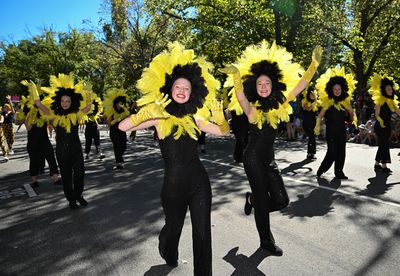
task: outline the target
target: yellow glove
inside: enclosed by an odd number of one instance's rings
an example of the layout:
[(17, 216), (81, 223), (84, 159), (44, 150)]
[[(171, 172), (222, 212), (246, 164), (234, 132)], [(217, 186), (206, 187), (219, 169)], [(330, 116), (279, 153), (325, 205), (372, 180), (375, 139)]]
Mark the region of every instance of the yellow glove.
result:
[(88, 105), (92, 103), (92, 92), (90, 91), (85, 91), (86, 101), (86, 105)]
[(22, 79), (21, 84), (28, 87), (29, 94), (32, 96), (33, 100), (33, 101), (40, 100), (39, 94), (35, 83), (31, 80), (28, 82), (27, 80), (23, 80)]
[(376, 116), (378, 117), (376, 118), (382, 128), (385, 128), (386, 127), (383, 120), (380, 116)]
[(229, 133), (230, 129), (229, 125), (225, 118), (223, 110), (223, 101), (220, 101), (214, 100), (211, 105), (211, 111), (212, 115), (211, 118), (220, 128), (221, 132), (225, 134)]
[(358, 119), (356, 115), (355, 116), (354, 114), (352, 123), (357, 129), (358, 127)]
[(308, 68), (304, 73), (303, 76), (303, 80), (310, 82), (316, 71), (320, 63), (322, 57), (323, 49), (321, 46), (317, 46), (313, 51), (312, 56), (312, 61)]
[(236, 66), (232, 65), (229, 65), (224, 68), (218, 70), (221, 72), (227, 74), (232, 74), (233, 76), (233, 85), (236, 93), (239, 92), (243, 92), (243, 86), (240, 74), (240, 72)]
[(316, 124), (314, 130), (314, 134), (316, 135), (320, 135), (320, 134), (321, 118), (318, 117), (316, 121)]
[(146, 120), (157, 119), (168, 118), (170, 115), (165, 111), (165, 107), (171, 102), (171, 99), (168, 99), (168, 95), (161, 94), (161, 96), (157, 98), (155, 102), (146, 106), (139, 110), (140, 111), (136, 114), (131, 114), (130, 118), (134, 126), (137, 126), (143, 122), (148, 121)]

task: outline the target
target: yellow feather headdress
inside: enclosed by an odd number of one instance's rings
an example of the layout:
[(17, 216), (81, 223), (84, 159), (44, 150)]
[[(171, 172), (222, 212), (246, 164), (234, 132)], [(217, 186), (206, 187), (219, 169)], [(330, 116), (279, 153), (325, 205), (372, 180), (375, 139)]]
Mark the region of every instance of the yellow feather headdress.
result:
[[(262, 42), (256, 45), (251, 45), (246, 48), (239, 59), (234, 64), (238, 69), (242, 77), (252, 75), (251, 69), (253, 64), (265, 61), (272, 63), (276, 62), (282, 74), (282, 82), (286, 85), (286, 89), (283, 93), (287, 99), (289, 93), (293, 90), (300, 80), (300, 76), (303, 72), (303, 68), (299, 64), (292, 61), (293, 55), (284, 48), (277, 45), (275, 41), (270, 46), (267, 41), (263, 40)], [(257, 115), (255, 121), (251, 123), (257, 124), (260, 129), (265, 122), (268, 122), (275, 130), (281, 121), (288, 121), (292, 110), (290, 104), (286, 101), (277, 108), (264, 112), (257, 108)], [(227, 93), (230, 97), (230, 102), (228, 106), (228, 110), (234, 110), (238, 114), (242, 114), (243, 112), (233, 88)], [(233, 76), (229, 75), (223, 86), (229, 88), (233, 86)], [(251, 106), (258, 107), (259, 105), (257, 102)]]
[[(125, 90), (121, 88), (111, 88), (106, 91), (106, 92), (103, 103), (104, 111), (104, 115), (108, 118), (112, 118), (111, 124), (113, 125), (117, 122), (121, 121), (130, 115), (129, 108), (129, 98)], [(114, 107), (114, 101), (118, 98), (124, 99), (123, 100), (124, 104), (121, 106), (122, 110), (121, 114), (117, 112)]]
[[(50, 113), (47, 117), (53, 120), (54, 127), (60, 126), (66, 129), (68, 133), (71, 131), (71, 126), (79, 124), (80, 120), (86, 121), (88, 116), (81, 111), (86, 105), (86, 96), (91, 93), (84, 81), (80, 81), (75, 84), (74, 76), (71, 72), (69, 75), (61, 74), (50, 76), (50, 87), (41, 87), (42, 91), (48, 93), (42, 101), (42, 103), (50, 109)], [(67, 95), (71, 97), (71, 111), (63, 111), (61, 107), (61, 98), (63, 95)]]
[(314, 89), (313, 91), (315, 100), (312, 102), (309, 101), (307, 97), (308, 93), (309, 88), (310, 90), (311, 85), (310, 85), (302, 92), (302, 96), (301, 105), (304, 109), (311, 111), (315, 111), (314, 112), (318, 111), (319, 106), (321, 106), (321, 102), (319, 99), (318, 90)]
[(92, 106), (91, 111), (87, 114), (90, 121), (96, 121), (98, 120), (100, 115), (103, 111), (103, 104), (101, 100), (97, 95), (93, 94), (92, 97)]
[(376, 73), (370, 78), (369, 82), (371, 87), (368, 91), (371, 95), (375, 105), (380, 105), (382, 106), (385, 102), (393, 113), (399, 105), (399, 102), (396, 94), (393, 99), (391, 99), (382, 95), (381, 88), (381, 84), (383, 79), (386, 79), (392, 82), (393, 82), (393, 87), (394, 91), (399, 89), (399, 85), (398, 84), (394, 82), (393, 78), (387, 75), (386, 74), (382, 75)]
[[(318, 90), (322, 107), (322, 108), (326, 110), (333, 106), (338, 110), (344, 110), (350, 108), (352, 95), (355, 89), (356, 81), (351, 73), (346, 74), (343, 66), (338, 68), (331, 68), (327, 70), (324, 74), (319, 77), (316, 82), (316, 89)], [(327, 89), (327, 85), (330, 80), (335, 77), (341, 77), (345, 80), (348, 87), (348, 96), (344, 99), (340, 101), (336, 102), (333, 98), (329, 98), (329, 95)]]
[[(137, 83), (137, 87), (143, 95), (137, 102), (138, 106), (145, 106), (142, 108), (151, 108), (150, 104), (155, 102), (162, 97), (161, 88), (165, 86), (167, 79), (167, 75), (171, 75), (177, 65), (184, 66), (190, 64), (197, 64), (201, 69), (201, 76), (208, 91), (202, 108), (198, 108), (194, 117), (201, 120), (207, 120), (210, 116), (210, 107), (215, 98), (216, 92), (220, 86), (219, 81), (214, 78), (210, 72), (213, 70), (213, 65), (206, 61), (204, 57), (196, 57), (193, 50), (184, 48), (179, 42), (174, 42), (168, 44), (168, 49), (157, 55), (143, 72), (141, 78)], [(199, 130), (189, 114), (179, 118), (172, 115), (170, 117), (159, 121), (159, 128), (161, 139), (168, 137), (175, 129), (174, 138), (178, 139), (182, 134), (186, 133), (194, 139), (198, 139), (196, 134)]]

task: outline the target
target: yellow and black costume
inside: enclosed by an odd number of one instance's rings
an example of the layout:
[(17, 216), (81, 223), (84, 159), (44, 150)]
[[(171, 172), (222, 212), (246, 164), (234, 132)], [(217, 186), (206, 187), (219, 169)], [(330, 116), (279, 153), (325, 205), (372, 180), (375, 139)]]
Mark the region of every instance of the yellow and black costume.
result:
[[(160, 138), (159, 144), (165, 165), (164, 180), (161, 193), (161, 199), (165, 217), (165, 224), (159, 235), (159, 252), (169, 265), (176, 266), (178, 258), (178, 245), (185, 217), (188, 207), (191, 213), (194, 260), (194, 275), (211, 275), (212, 268), (210, 215), (211, 211), (211, 189), (208, 174), (199, 159), (197, 139), (200, 131), (194, 120), (200, 120), (205, 124), (210, 114), (208, 105), (214, 98), (215, 92), (219, 87), (219, 83), (209, 72), (213, 67), (201, 57), (196, 57), (193, 50), (186, 49), (178, 43), (170, 43), (168, 49), (154, 58), (147, 69), (145, 69), (137, 86), (144, 96), (136, 102), (142, 107), (137, 114), (131, 116), (132, 123), (136, 124), (137, 119), (150, 112), (158, 101), (163, 98), (171, 101), (165, 108), (163, 117), (156, 126), (157, 132)], [(189, 81), (191, 85), (190, 99), (181, 105), (173, 100), (171, 93), (174, 82), (179, 78), (183, 78)]]
[[(83, 199), (82, 195), (84, 188), (84, 175), (85, 173), (82, 148), (78, 133), (79, 122), (87, 120), (87, 116), (82, 111), (86, 106), (91, 93), (83, 81), (75, 82), (73, 75), (58, 74), (58, 76), (50, 76), (50, 87), (41, 87), (41, 90), (47, 94), (41, 102), (49, 110), (50, 114), (46, 115), (51, 120), (56, 132), (56, 156), (61, 175), (64, 193), (71, 209), (78, 208), (76, 201), (84, 206), (88, 203)], [(62, 102), (63, 96), (68, 96), (71, 101), (70, 107), (66, 109), (62, 107)], [(36, 96), (33, 96), (34, 101)]]
[(123, 168), (124, 160), (123, 155), (126, 150), (127, 146), (127, 137), (125, 132), (121, 131), (118, 127), (119, 122), (129, 116), (129, 97), (124, 89), (114, 88), (107, 90), (103, 103), (104, 109), (104, 115), (106, 116), (110, 129), (110, 138), (113, 145), (114, 153), (116, 165), (112, 168), (118, 170)]
[(100, 132), (98, 126), (98, 121), (99, 117), (103, 110), (102, 103), (101, 99), (97, 96), (93, 96), (92, 103), (92, 110), (87, 114), (88, 118), (85, 124), (85, 151), (86, 157), (84, 158), (89, 158), (92, 142), (93, 141), (96, 149), (96, 153), (100, 159), (105, 158), (101, 150), (100, 139)]
[[(54, 154), (54, 150), (48, 136), (47, 129), (48, 122), (45, 118), (44, 114), (36, 107), (30, 94), (27, 98), (23, 96), (20, 103), (21, 107), (17, 114), (17, 120), (21, 122), (24, 121), (28, 131), (27, 148), (30, 161), (29, 166), (29, 170), (30, 176), (38, 176), (40, 170), (44, 165), (46, 159), (48, 161), (50, 177), (59, 173), (57, 163)], [(20, 82), (32, 90), (32, 86), (26, 81)], [(36, 181), (31, 184), (32, 187), (38, 187), (39, 185)], [(41, 93), (38, 95), (43, 99), (44, 95), (45, 94)], [(61, 184), (59, 180), (56, 184)], [(37, 91), (41, 92), (41, 90)]]
[[(334, 171), (336, 179), (347, 179), (343, 171), (346, 154), (346, 142), (347, 138), (346, 121), (349, 121), (349, 112), (351, 109), (351, 100), (355, 87), (356, 82), (351, 73), (345, 73), (345, 69), (343, 68), (338, 68), (328, 69), (316, 82), (316, 88), (319, 93), (322, 109), (325, 118), (326, 130), (327, 152), (317, 172), (317, 176), (319, 177), (328, 170), (334, 162)], [(338, 97), (334, 95), (334, 86), (338, 84), (341, 88), (341, 93)], [(319, 131), (320, 122), (321, 118), (318, 117), (317, 126), (317, 134)], [(356, 123), (356, 116), (354, 116), (354, 123)]]
[[(376, 163), (380, 163), (386, 165), (387, 163), (391, 163), (390, 151), (391, 125), (391, 121), (392, 113), (399, 109), (399, 102), (394, 92), (399, 88), (398, 84), (394, 82), (393, 78), (386, 75), (382, 75), (375, 73), (370, 80), (370, 87), (369, 92), (371, 95), (375, 105), (380, 107), (379, 114), (375, 114), (377, 121), (374, 126), (374, 130), (378, 138), (378, 149), (375, 158)], [(389, 173), (392, 171), (386, 167), (382, 168), (377, 164), (374, 169), (382, 169), (383, 172)], [(386, 91), (386, 86), (390, 86), (392, 90), (392, 94), (388, 95)]]
[(309, 86), (302, 94), (301, 106), (303, 118), (302, 123), (302, 127), (304, 131), (308, 138), (307, 149), (307, 159), (314, 159), (316, 152), (316, 138), (314, 130), (316, 123), (316, 119), (320, 103), (318, 99), (318, 94), (313, 86)]
[[(237, 96), (244, 94), (250, 104), (252, 111), (255, 107), (255, 116), (249, 118), (249, 136), (247, 146), (244, 152), (243, 164), (252, 191), (250, 204), (250, 193), (246, 194), (245, 214), (249, 215), (253, 206), (256, 225), (260, 240), (260, 247), (265, 249), (278, 256), (283, 255), (282, 251), (276, 244), (270, 229), (270, 223), (269, 212), (279, 210), (287, 206), (289, 201), (280, 172), (274, 160), (274, 143), (279, 122), (289, 122), (289, 116), (292, 112), (292, 108), (289, 102), (295, 99), (294, 89), (302, 79), (299, 75), (304, 74), (300, 64), (292, 62), (292, 54), (274, 43), (270, 46), (265, 40), (259, 44), (248, 46), (234, 65), (235, 71), (222, 71), (231, 74), (223, 86), (234, 88), (229, 91), (230, 99), (229, 109), (240, 115), (243, 111)], [(270, 94), (264, 98), (257, 93), (257, 82), (260, 76), (267, 76), (271, 81), (272, 86)], [(308, 83), (319, 64), (313, 64), (302, 77)]]

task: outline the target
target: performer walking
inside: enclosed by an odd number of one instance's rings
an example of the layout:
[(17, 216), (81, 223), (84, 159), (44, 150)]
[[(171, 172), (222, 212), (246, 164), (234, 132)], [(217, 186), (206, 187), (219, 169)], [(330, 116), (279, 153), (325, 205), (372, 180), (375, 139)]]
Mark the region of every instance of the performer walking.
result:
[[(58, 166), (54, 154), (54, 150), (47, 133), (47, 129), (48, 121), (44, 118), (44, 114), (39, 111), (30, 95), (26, 98), (22, 95), (21, 108), (17, 113), (17, 119), (21, 122), (23, 121), (28, 132), (27, 150), (29, 155), (30, 162), (29, 163), (29, 171), (31, 178), (31, 186), (35, 188), (39, 187), (38, 178), (39, 172), (44, 166), (44, 160), (47, 160), (49, 167), (49, 172), (55, 186), (56, 185), (61, 185), (62, 183), (59, 176)], [(25, 80), (20, 83), (31, 89), (34, 88)], [(43, 96), (43, 94), (39, 96)]]
[[(209, 72), (213, 67), (202, 58), (196, 58), (193, 51), (184, 49), (179, 43), (169, 44), (169, 50), (162, 53), (155, 57), (138, 82), (138, 88), (144, 95), (138, 102), (138, 106), (145, 105), (136, 115), (132, 115), (120, 123), (119, 128), (124, 131), (137, 130), (155, 126), (165, 166), (164, 181), (161, 193), (161, 199), (165, 217), (165, 224), (159, 235), (159, 253), (169, 266), (178, 266), (178, 246), (187, 208), (189, 207), (191, 217), (194, 261), (194, 275), (212, 275), (211, 238), (211, 190), (209, 178), (199, 158), (197, 138), (201, 131), (216, 135), (221, 135), (229, 133), (229, 126), (224, 117), (221, 103), (213, 102), (215, 91), (219, 87), (219, 83)], [(214, 123), (208, 121), (210, 107), (212, 111), (212, 119)]]
[(98, 125), (98, 121), (99, 117), (102, 112), (102, 104), (101, 100), (98, 96), (94, 96), (94, 99), (92, 99), (92, 104), (93, 108), (88, 114), (88, 119), (85, 124), (85, 159), (89, 159), (90, 157), (91, 146), (93, 140), (95, 147), (97, 156), (100, 159), (106, 158), (101, 149), (100, 140), (100, 133)]
[(244, 168), (249, 181), (252, 192), (246, 194), (245, 212), (249, 215), (254, 206), (254, 214), (260, 241), (260, 247), (268, 251), (275, 256), (281, 256), (284, 252), (276, 244), (270, 229), (270, 220), (269, 213), (286, 207), (289, 201), (281, 175), (274, 160), (274, 143), (279, 122), (287, 122), (292, 111), (290, 103), (307, 86), (314, 74), (319, 64), (322, 52), (319, 47), (314, 50), (311, 64), (301, 79), (297, 76), (301, 71), (300, 65), (291, 61), (292, 55), (283, 48), (278, 46), (274, 43), (270, 46), (264, 41), (257, 45), (248, 46), (235, 64), (227, 67), (221, 71), (230, 74), (224, 86), (235, 88), (229, 92), (231, 94), (229, 108), (238, 114), (245, 113), (250, 124), (248, 143), (244, 153)]
[(357, 127), (357, 119), (352, 108), (351, 103), (352, 94), (355, 89), (356, 82), (350, 73), (346, 74), (344, 68), (333, 68), (326, 71), (316, 82), (316, 87), (319, 92), (322, 108), (317, 118), (315, 130), (315, 134), (319, 136), (321, 120), (325, 117), (326, 130), (327, 152), (317, 172), (317, 176), (319, 177), (328, 170), (334, 164), (335, 179), (349, 179), (344, 173), (343, 168), (345, 163), (347, 134), (346, 129), (346, 121), (352, 121)]
[(316, 120), (318, 109), (320, 104), (318, 100), (317, 93), (313, 86), (309, 86), (302, 94), (303, 98), (301, 102), (303, 117), (302, 126), (304, 131), (308, 138), (307, 149), (307, 159), (311, 160), (315, 159), (316, 149), (316, 138), (314, 133), (314, 129), (316, 124)]
[(105, 97), (103, 104), (104, 108), (104, 115), (106, 116), (108, 125), (110, 129), (110, 136), (113, 146), (116, 165), (112, 168), (115, 170), (120, 170), (124, 169), (124, 160), (123, 155), (126, 150), (127, 144), (127, 136), (125, 132), (120, 130), (118, 127), (119, 122), (120, 122), (130, 114), (128, 100), (128, 96), (125, 90), (123, 89), (112, 88), (107, 91)]
[(376, 72), (370, 80), (371, 87), (370, 87), (369, 91), (375, 104), (375, 117), (378, 123), (375, 123), (374, 130), (378, 138), (378, 149), (375, 158), (375, 162), (374, 169), (377, 171), (381, 171), (388, 174), (392, 173), (392, 170), (387, 167), (387, 163), (391, 163), (390, 148), (390, 142), (392, 126), (391, 125), (391, 117), (393, 112), (400, 116), (399, 102), (395, 94), (395, 90), (398, 90), (398, 85), (393, 80), (393, 78), (386, 75), (379, 75)]
[(35, 105), (45, 114), (50, 117), (55, 128), (56, 134), (56, 156), (60, 169), (64, 193), (71, 209), (78, 209), (77, 201), (82, 207), (88, 204), (82, 195), (84, 188), (84, 164), (81, 144), (78, 133), (79, 121), (87, 121), (86, 113), (90, 111), (91, 105), (90, 91), (86, 90), (86, 85), (81, 81), (75, 84), (73, 75), (60, 74), (57, 76), (50, 76), (50, 87), (41, 87), (42, 90), (48, 94), (43, 100), (43, 104), (40, 98), (36, 86), (32, 81), (30, 82), (32, 89), (30, 89)]

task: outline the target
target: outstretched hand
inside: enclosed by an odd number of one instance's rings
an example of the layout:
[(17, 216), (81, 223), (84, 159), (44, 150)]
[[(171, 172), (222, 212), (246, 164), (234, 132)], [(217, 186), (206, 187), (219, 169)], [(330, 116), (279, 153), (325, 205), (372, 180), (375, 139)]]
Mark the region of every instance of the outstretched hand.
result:
[(235, 74), (239, 73), (239, 71), (237, 67), (235, 65), (231, 64), (229, 65), (227, 65), (223, 68), (217, 70), (219, 71), (226, 74)]
[(324, 49), (320, 46), (316, 46), (313, 51), (312, 56), (312, 62), (314, 62), (318, 64), (319, 64), (322, 58), (323, 50)]
[(225, 119), (223, 109), (223, 101), (219, 101), (215, 100), (211, 103), (210, 110), (211, 108), (212, 118), (215, 123), (219, 125), (222, 124)]
[(173, 100), (169, 99), (168, 95), (167, 95), (163, 93), (162, 93), (158, 96), (157, 97), (155, 101), (155, 104), (162, 106), (164, 108)]

